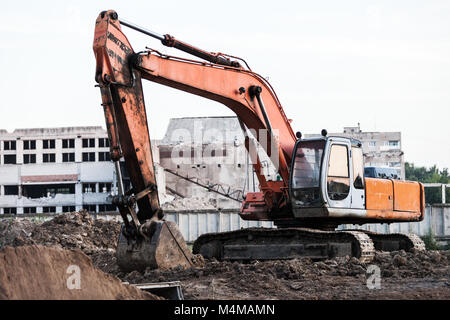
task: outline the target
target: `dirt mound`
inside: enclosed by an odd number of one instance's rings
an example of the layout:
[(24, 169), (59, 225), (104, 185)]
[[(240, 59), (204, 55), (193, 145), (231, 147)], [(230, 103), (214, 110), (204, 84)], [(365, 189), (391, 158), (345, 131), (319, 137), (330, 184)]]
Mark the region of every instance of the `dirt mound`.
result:
[(115, 253), (117, 241), (120, 231), (120, 223), (115, 221), (108, 221), (93, 218), (87, 211), (83, 210), (78, 212), (66, 213), (58, 215), (46, 222), (31, 221), (26, 219), (6, 219), (0, 220), (0, 247), (5, 246), (42, 245), (48, 247), (53, 247), (65, 249), (79, 249), (92, 258), (95, 266), (110, 273), (116, 273), (118, 269), (115, 258)]
[(92, 254), (97, 251), (110, 249), (115, 250), (118, 237), (120, 230), (120, 223), (112, 221), (108, 221), (92, 218), (87, 211), (83, 211), (61, 214), (56, 216), (52, 219), (41, 224), (29, 225), (31, 222), (25, 220), (11, 222), (9, 228), (12, 229), (20, 229), (21, 225), (25, 224), (29, 227), (27, 233), (21, 232), (13, 234), (14, 239), (4, 240), (7, 245), (17, 246), (38, 244), (50, 247), (55, 247), (67, 249), (80, 249), (87, 254)]
[(114, 276), (105, 274), (94, 267), (90, 259), (79, 250), (63, 250), (55, 248), (48, 248), (41, 246), (22, 246), (17, 248), (7, 247), (0, 250), (0, 261), (2, 261), (2, 268), (0, 268), (0, 299), (109, 299), (159, 299), (155, 296), (139, 290), (131, 286), (122, 284), (120, 280)]

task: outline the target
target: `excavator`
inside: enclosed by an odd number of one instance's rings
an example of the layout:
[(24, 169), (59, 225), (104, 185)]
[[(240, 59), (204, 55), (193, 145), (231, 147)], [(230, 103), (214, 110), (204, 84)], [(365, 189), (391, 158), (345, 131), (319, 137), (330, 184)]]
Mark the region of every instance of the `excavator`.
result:
[[(424, 188), (421, 183), (405, 181), (364, 177), (364, 162), (361, 142), (355, 139), (328, 135), (325, 129), (320, 137), (304, 139), (299, 131), (295, 134), (273, 88), (265, 78), (251, 70), (245, 60), (227, 54), (208, 52), (181, 41), (170, 35), (161, 35), (123, 19), (113, 10), (100, 12), (96, 21), (93, 47), (96, 60), (95, 79), (100, 90), (110, 145), (111, 160), (115, 163), (119, 193), (111, 200), (119, 209), (123, 222), (117, 248), (117, 262), (122, 270), (141, 270), (147, 268), (187, 268), (195, 264), (199, 254), (206, 258), (240, 261), (251, 260), (286, 259), (305, 256), (315, 259), (324, 259), (337, 256), (352, 256), (363, 262), (372, 261), (376, 250), (424, 250), (424, 244), (419, 237), (408, 233), (382, 234), (361, 230), (337, 230), (338, 225), (420, 221), (424, 219), (425, 207)], [(260, 142), (268, 156), (277, 161), (278, 179), (269, 180), (262, 172), (260, 155), (256, 154), (253, 166), (259, 182), (259, 191), (246, 193), (239, 212), (241, 219), (273, 221), (277, 228), (250, 228), (227, 232), (203, 234), (195, 242), (191, 252), (175, 222), (166, 221), (159, 202), (142, 84), (143, 79), (222, 103), (237, 115), (243, 130), (253, 130), (256, 139), (246, 137), (245, 146), (250, 151), (256, 142)], [(122, 30), (124, 26), (157, 39), (165, 46), (177, 49), (200, 59), (196, 60), (164, 54), (154, 49), (135, 52)], [(119, 161), (123, 158), (133, 187), (124, 191)]]

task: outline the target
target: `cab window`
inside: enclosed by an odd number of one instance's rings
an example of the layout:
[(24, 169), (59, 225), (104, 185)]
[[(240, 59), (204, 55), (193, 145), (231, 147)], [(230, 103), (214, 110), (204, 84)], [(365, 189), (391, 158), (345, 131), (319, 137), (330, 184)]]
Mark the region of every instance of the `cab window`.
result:
[(313, 140), (311, 141), (301, 141), (297, 144), (297, 148), (295, 154), (292, 178), (292, 196), (297, 205), (312, 207), (313, 206), (317, 206), (321, 204), (320, 187), (320, 175), (323, 151), (325, 146), (325, 140)]
[(353, 177), (353, 184), (356, 189), (364, 189), (364, 161), (362, 149), (358, 147), (352, 147), (352, 155)]
[(332, 200), (341, 200), (345, 199), (349, 195), (350, 187), (349, 167), (348, 150), (347, 146), (335, 144), (331, 148), (329, 162), (327, 179), (327, 183), (328, 197)]

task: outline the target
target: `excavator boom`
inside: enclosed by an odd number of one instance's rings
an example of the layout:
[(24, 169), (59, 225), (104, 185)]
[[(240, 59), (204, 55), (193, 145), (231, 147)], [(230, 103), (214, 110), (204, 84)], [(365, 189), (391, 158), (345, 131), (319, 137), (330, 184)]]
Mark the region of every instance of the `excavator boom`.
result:
[[(111, 158), (115, 164), (119, 187), (119, 194), (113, 198), (113, 203), (118, 207), (124, 223), (118, 240), (117, 257), (118, 264), (123, 271), (142, 270), (148, 267), (156, 268), (191, 267), (193, 257), (175, 223), (163, 220), (159, 202), (149, 135), (147, 118), (141, 81), (140, 72), (130, 67), (133, 50), (126, 37), (121, 31), (115, 11), (108, 11), (100, 14), (96, 21), (94, 41), (94, 49), (97, 65), (95, 78), (100, 88), (105, 117), (110, 143)], [(130, 191), (123, 189), (119, 160), (123, 157), (133, 187)]]

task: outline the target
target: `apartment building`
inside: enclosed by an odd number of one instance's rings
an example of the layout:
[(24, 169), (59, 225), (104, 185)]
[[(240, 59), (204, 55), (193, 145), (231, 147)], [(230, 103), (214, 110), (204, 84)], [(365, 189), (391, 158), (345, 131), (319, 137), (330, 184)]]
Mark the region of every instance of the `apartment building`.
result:
[(107, 204), (106, 198), (115, 192), (115, 172), (113, 163), (110, 161), (109, 142), (106, 131), (100, 127), (67, 127), (65, 128), (17, 129), (10, 133), (5, 130), (0, 130), (0, 214), (56, 213), (85, 209), (93, 212), (111, 211), (116, 209), (112, 206)]
[[(365, 162), (366, 167), (372, 166), (379, 167), (390, 167), (396, 169), (402, 179), (405, 178), (404, 154), (402, 150), (401, 136), (401, 132), (366, 132), (361, 130), (359, 122), (358, 125), (353, 127), (344, 127), (343, 132), (335, 133), (328, 133), (329, 136), (342, 136), (354, 138), (361, 141), (364, 154)], [(306, 134), (305, 137), (318, 136), (313, 134)]]

